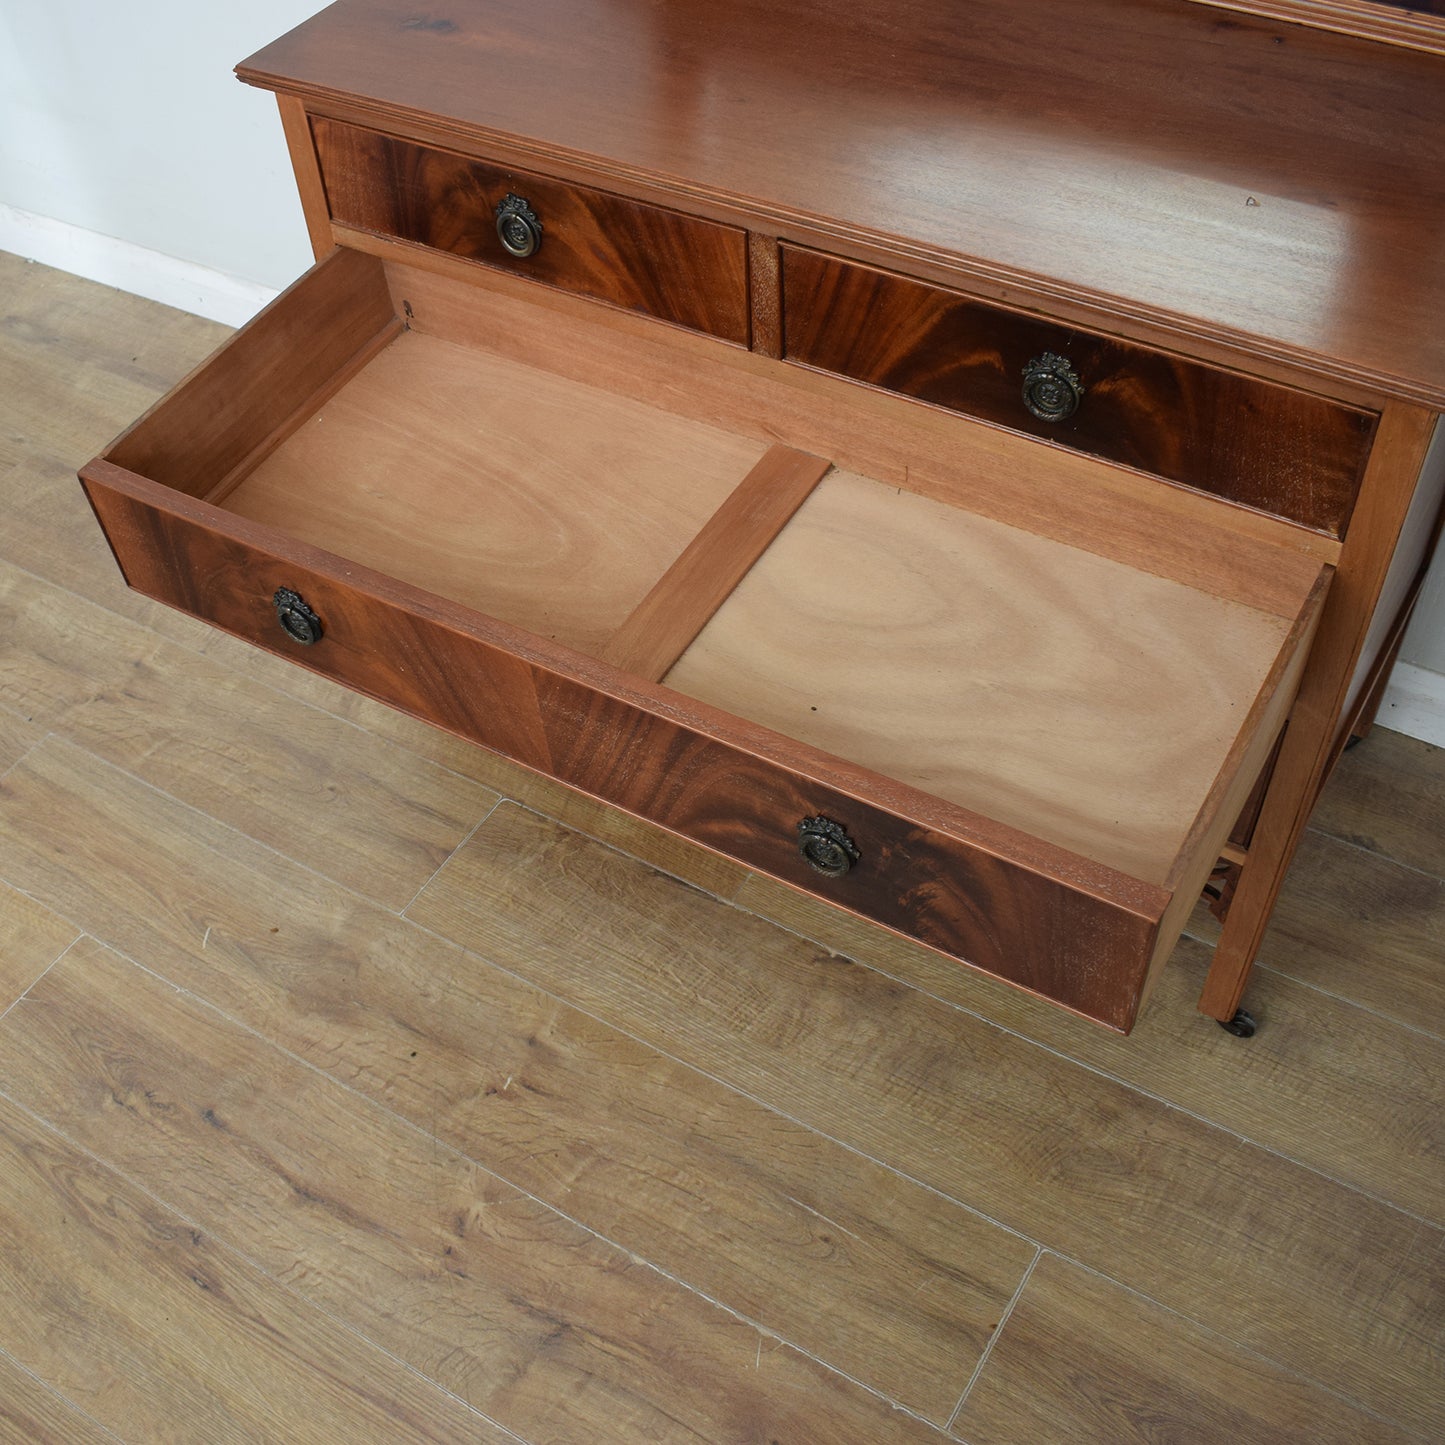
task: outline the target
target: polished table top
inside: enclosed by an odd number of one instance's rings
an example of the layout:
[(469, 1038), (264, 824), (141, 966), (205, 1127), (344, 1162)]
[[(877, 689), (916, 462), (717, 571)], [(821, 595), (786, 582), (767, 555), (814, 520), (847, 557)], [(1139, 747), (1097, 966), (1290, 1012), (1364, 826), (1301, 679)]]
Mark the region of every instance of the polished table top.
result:
[(383, 118), (414, 124), (439, 115), (470, 141), (510, 137), (537, 161), (588, 169), (715, 214), (744, 213), (762, 228), (953, 270), (976, 290), (1028, 305), (1053, 300), (1099, 308), (1119, 324), (1233, 348), (1387, 394), (1445, 407), (1445, 58), (1183, 0), (735, 0), (447, 0), (421, 11), (409, 0), (342, 0), (240, 66), (242, 78), (324, 101), (360, 95)]

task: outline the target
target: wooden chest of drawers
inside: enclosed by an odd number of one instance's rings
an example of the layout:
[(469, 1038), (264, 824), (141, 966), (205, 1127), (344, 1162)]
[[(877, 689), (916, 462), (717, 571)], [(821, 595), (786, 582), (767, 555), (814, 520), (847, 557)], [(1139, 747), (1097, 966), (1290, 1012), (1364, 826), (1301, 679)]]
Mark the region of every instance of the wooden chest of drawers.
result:
[[(1389, 77), (1360, 100), (1375, 125), (1418, 110), (1441, 62), (1296, 28), (1234, 23), (1185, 0), (1086, 5), (1094, 36), (1027, 63), (1018, 47), (1052, 2), (1021, 20), (1001, 4), (917, 0), (884, 21), (860, 3), (717, 15), (698, 5), (476, 0), (429, 19), (387, 0), (346, 0), (248, 62), (242, 77), (277, 90), (319, 263), (81, 474), (129, 584), (271, 650), (1108, 1025), (1126, 1031), (1222, 853), (1262, 897), (1237, 905), (1205, 1008), (1229, 1019), (1297, 828), (1387, 656), (1434, 526), (1444, 464), (1426, 459), (1442, 384), (1415, 355), (1402, 380), (1315, 295), (1267, 333), (1240, 332), (1232, 293), (1199, 315), (1188, 306), (1212, 260), (1181, 256), (1178, 311), (1148, 277), (1122, 298), (1088, 280), (1096, 258), (1031, 274), (1012, 259), (1007, 224), (978, 212), (1000, 127), (1039, 149), (1024, 174), (1121, 144), (1108, 115), (1079, 138), (1090, 65), (1112, 45), (1208, 59), (1238, 92), (1243, 64), (1277, 66), (1287, 102), (1345, 59)], [(1175, 100), (1158, 93), (1171, 125), (1154, 168), (1182, 177), (1196, 160), (1246, 210), (1233, 152), (1272, 119), (1232, 116), (1222, 153), (1200, 152)], [(1256, 254), (1332, 275), (1309, 223), (1268, 216)], [(1056, 67), (1057, 117), (1017, 122), (1019, 74)], [(1144, 222), (1118, 225), (1110, 274), (1154, 243)], [(864, 62), (913, 77), (891, 97)], [(983, 153), (935, 154), (970, 128)], [(828, 60), (807, 48), (819, 29), (836, 40)], [(1300, 149), (1278, 146), (1255, 185)]]

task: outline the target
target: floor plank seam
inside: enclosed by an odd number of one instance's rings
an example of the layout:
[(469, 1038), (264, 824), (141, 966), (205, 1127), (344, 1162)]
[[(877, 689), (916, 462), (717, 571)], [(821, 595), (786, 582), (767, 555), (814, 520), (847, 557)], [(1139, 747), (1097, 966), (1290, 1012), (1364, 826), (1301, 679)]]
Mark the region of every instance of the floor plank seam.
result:
[(1383, 1414), (1380, 1410), (1355, 1399), (1327, 1383), (1279, 1361), (1245, 1342), (1237, 1340), (1093, 1266), (1056, 1251), (1047, 1251), (1062, 1261), (1171, 1315), (1197, 1330), (1311, 1389), (1317, 1390), (1361, 1413), (1426, 1445), (1438, 1445), (1438, 1439), (1425, 1435)]
[(1306, 831), (1313, 834), (1317, 837), (1326, 839), (1352, 851), (1383, 862), (1409, 873), (1445, 885), (1445, 878), (1433, 871), (1401, 860), (1364, 844), (1356, 839), (1328, 832), (1311, 826)]
[[(256, 836), (242, 827), (217, 817), (200, 806), (161, 787), (149, 779), (91, 749), (84, 743), (58, 729), (52, 729), (41, 742), (51, 739), (83, 753), (102, 768), (109, 769), (174, 806), (201, 820), (212, 829), (220, 829), (239, 836), (255, 847), (268, 853), (292, 870), (308, 873), (369, 906), (379, 908), (393, 916), (402, 917), (395, 909), (371, 895), (363, 893), (353, 884), (324, 872), (305, 859), (285, 852), (277, 845)], [(208, 843), (202, 845), (218, 855), (223, 851)], [(42, 743), (38, 743), (30, 751), (35, 751)]]
[(411, 899), (400, 909), (386, 909), (398, 917), (404, 917), (406, 912), (449, 863), (459, 850), (466, 846), (497, 810), (506, 800), (498, 795), (479, 819), (467, 829), (465, 833), (416, 890)]
[[(53, 730), (45, 730), (40, 737), (25, 747), (24, 751), (8, 765), (0, 769), (0, 783), (2, 783), (18, 768), (45, 742), (54, 735)], [(31, 719), (21, 718), (24, 722), (29, 723)]]
[[(942, 1427), (884, 1393), (782, 1335), (772, 1328), (692, 1284), (653, 1261), (646, 1258), (630, 1247), (604, 1233), (499, 1172), (492, 1166), (447, 1141), (403, 1114), (397, 1113), (386, 1105), (268, 1036), (245, 1021), (234, 1017), (214, 1003), (190, 989), (175, 983), (124, 950), (102, 939), (96, 940), (132, 966), (140, 970), (180, 996), (205, 1009), (231, 1026), (243, 1031), (297, 1065), (319, 1076), (335, 1087), (343, 1091), (369, 1109), (377, 1111), (403, 1129), (426, 1141), (435, 1149), (441, 1149), (459, 1161), (469, 1164), (478, 1170), (481, 1174), (513, 1191), (552, 1215), (567, 1222), (604, 1246), (624, 1256), (630, 1261), (677, 1286), (741, 1323), (757, 1331), (761, 1339), (769, 1339), (811, 1361), (837, 1378), (847, 1381), (871, 1396), (886, 1403), (893, 1409), (918, 1421), (932, 1430), (940, 1431)], [(116, 1166), (84, 1150), (96, 1162), (130, 1182), (128, 1176)], [(9, 1100), (28, 1113), (32, 1112), (0, 1087), (0, 1098)], [(227, 1245), (240, 1257), (256, 1268), (261, 1268), (239, 1251)], [(467, 950), (467, 956), (489, 967), (493, 967)], [(66, 1137), (61, 1130), (43, 1120), (59, 1137)], [(157, 1198), (157, 1202), (179, 1214), (179, 1210)], [(978, 1217), (986, 1217), (962, 1204), (967, 1212)], [(935, 1189), (929, 1191), (941, 1198), (949, 1198)], [(903, 1178), (909, 1177), (896, 1170), (889, 1170)], [(694, 1068), (692, 1072), (711, 1077)], [(1015, 1229), (1008, 1232), (1022, 1238)], [(743, 1098), (750, 1097), (733, 1088)], [(222, 1238), (207, 1229), (217, 1240)], [(858, 1154), (860, 1151), (849, 1149), (850, 1153)], [(413, 928), (418, 926), (406, 920)], [(419, 930), (429, 934), (431, 930)], [(141, 1185), (135, 1185), (147, 1193)]]
[(49, 1395), (58, 1400), (71, 1411), (91, 1425), (100, 1433), (122, 1445), (127, 1445), (124, 1438), (90, 1414), (53, 1384), (30, 1368), (8, 1351), (0, 1346), (0, 1358), (31, 1380)]
[[(1324, 1168), (1250, 1136), (1235, 1128), (1200, 1113), (1163, 1095), (1004, 1024), (875, 965), (838, 952), (827, 945), (795, 929), (756, 913), (749, 914), (801, 940), (913, 991), (949, 1009), (981, 1023), (1071, 1066), (1088, 1072), (1231, 1138), (1240, 1143), (1260, 1150), (1407, 1217), (1435, 1228), (1445, 1230), (1445, 1223), (1437, 1223), (1396, 1202), (1354, 1183), (1331, 1174)], [(1342, 1003), (1368, 1014), (1372, 1011), (1347, 999), (1337, 999)], [(1415, 1032), (1432, 1039), (1439, 1036), (1417, 1028)], [(1213, 1022), (1200, 1014), (1200, 1026), (1208, 1026)], [(572, 1007), (578, 1006), (559, 996), (559, 1001)], [(615, 1028), (607, 1019), (597, 1019), (603, 1024)], [(1380, 1016), (1393, 1025), (1396, 1021), (1386, 1016)]]
[[(417, 758), (453, 777), (474, 783), (478, 781), (427, 754), (419, 751), (396, 739), (376, 732), (366, 725), (318, 703), (299, 692), (253, 675), (199, 646), (154, 628), (122, 611), (13, 560), (4, 559), (6, 568), (109, 615), (142, 632), (158, 643), (173, 646), (212, 666), (223, 670), (235, 679), (315, 712), (366, 736)], [(249, 647), (257, 657), (274, 657), (267, 649), (225, 633), (226, 641)], [(215, 628), (203, 627), (203, 641), (215, 644)], [(277, 668), (284, 668), (288, 678), (295, 670), (295, 666), (276, 658)], [(164, 607), (140, 592), (127, 593)], [(304, 669), (304, 676), (325, 679)], [(175, 615), (183, 618), (187, 615), (177, 611)], [(445, 729), (432, 730), (445, 735)]]
[[(536, 982), (470, 951), (466, 950), (469, 955), (484, 964), (540, 992), (566, 1007), (571, 1008), (605, 1027), (613, 1030), (656, 1052), (680, 1067), (691, 1071), (711, 1080), (779, 1117), (828, 1141), (866, 1161), (895, 1175), (914, 1186), (923, 1189), (965, 1212), (994, 1226), (1033, 1246), (1041, 1254), (1052, 1254), (1071, 1263), (1079, 1263), (1073, 1257), (957, 1197), (837, 1136), (769, 1103), (737, 1085), (670, 1053), (655, 1043), (612, 1022), (547, 989), (541, 988)], [(1436, 1224), (1356, 1186), (1333, 1178), (1319, 1169), (1264, 1147), (1235, 1131), (1227, 1129), (1188, 1111), (1179, 1109), (1185, 1114), (1233, 1139), (1237, 1147), (1260, 1149), (1307, 1170), (1335, 1185), (1368, 1199), (1408, 1219), (1419, 1228), (1429, 1229), (1437, 1233), (1445, 1233), (1445, 1229)], [(1289, 1367), (1264, 1354), (1226, 1336), (1179, 1310), (1164, 1304), (1143, 1291), (1131, 1286), (1122, 1285), (1140, 1299), (1167, 1309), (1173, 1315), (1242, 1349), (1249, 1349), (1251, 1353), (1274, 1368), (1287, 1372), (1313, 1387), (1318, 1387), (1335, 1397), (1344, 1400), (1350, 1399), (1324, 1383)], [(1096, 1268), (1080, 1265), (1105, 1280), (1111, 1278)], [(424, 928), (413, 920), (406, 919), (410, 925), (430, 934), (432, 930)], [(1078, 1062), (1051, 1050), (1047, 1051), (1068, 1062)], [(1366, 1410), (1374, 1417), (1382, 1418), (1377, 1410)], [(1147, 1097), (1157, 1097), (1142, 1090), (1135, 1090)], [(1436, 1445), (1425, 1437), (1421, 1437), (1427, 1445)], [(451, 942), (439, 935), (435, 935), (440, 941)], [(1155, 1099), (1171, 1108), (1166, 1100)], [(1035, 1042), (1019, 1035), (1026, 1042)]]
[(948, 1418), (947, 1429), (952, 1433), (956, 1433), (957, 1421), (973, 1389), (982, 1375), (995, 1347), (1037, 1267), (1047, 1251), (1040, 1247), (1036, 1251), (995, 1326), (973, 1371)]
[[(1283, 967), (1260, 960), (1254, 966), (1258, 971), (1270, 974), (1338, 1003), (1357, 1009), (1389, 1026), (1420, 1037), (1445, 1044), (1445, 1034), (1417, 1025), (1397, 1016), (1385, 1013), (1370, 1005), (1358, 1002), (1326, 988)], [(1441, 967), (1445, 969), (1445, 951), (1442, 951)]]
[(77, 935), (57, 954), (20, 994), (0, 1011), (0, 1022), (4, 1021), (20, 1004), (24, 1003), (32, 992), (44, 979), (85, 937), (83, 932), (77, 931)]
[[(1041, 1049), (1046, 1053), (1072, 1066), (1086, 1070), (1181, 1114), (1209, 1128), (1218, 1130), (1222, 1133), (1249, 1147), (1259, 1148), (1299, 1167), (1304, 1168), (1339, 1187), (1347, 1189), (1363, 1197), (1368, 1198), (1417, 1223), (1439, 1231), (1440, 1226), (1390, 1201), (1347, 1181), (1337, 1179), (1318, 1167), (1296, 1159), (1289, 1155), (1252, 1140), (1247, 1136), (1185, 1108), (1163, 1097), (1117, 1077), (1102, 1069), (1084, 1062), (1016, 1031), (1003, 1026), (985, 1016), (952, 1002), (895, 975), (869, 964), (849, 959), (859, 967), (863, 967), (933, 1000), (958, 1013), (981, 1022), (1032, 1047)], [(715, 1083), (747, 1099), (758, 1106), (829, 1140), (840, 1147), (906, 1180), (913, 1185), (927, 1189), (945, 1199), (951, 1204), (965, 1210), (970, 1214), (1007, 1232), (1038, 1248), (1050, 1248), (1045, 1242), (1034, 1239), (1010, 1224), (994, 1217), (963, 1200), (952, 1197), (925, 1182), (910, 1175), (884, 1160), (868, 1154), (856, 1146), (816, 1128), (778, 1109), (744, 1090), (738, 1089), (736, 1085), (684, 1061), (653, 1043), (617, 1026), (610, 1021), (593, 1014), (589, 1010), (579, 1008), (571, 1001), (546, 989), (540, 989), (534, 981), (512, 971), (483, 956), (464, 949), (467, 954), (478, 962), (541, 992), (546, 996), (567, 1007), (576, 1009), (580, 1013), (607, 1027), (612, 1029), (655, 1051), (680, 1067), (710, 1079)], [(153, 784), (104, 759), (98, 759), (104, 766), (111, 767), (129, 777), (139, 785), (166, 798), (189, 812), (206, 820), (210, 823), (227, 831), (236, 832), (247, 838), (256, 846), (270, 853), (292, 866), (300, 867), (312, 872), (318, 872), (307, 864), (300, 860), (293, 859), (273, 845), (257, 839), (242, 830), (221, 822), (203, 810), (158, 788)], [(812, 938), (786, 926), (764, 918), (765, 922), (811, 945), (822, 949), (831, 955), (839, 957), (849, 957), (841, 954)], [(450, 947), (461, 947), (453, 941), (418, 923), (414, 919), (402, 914), (403, 921), (410, 927), (416, 929), (423, 934), (434, 938)], [(365, 902), (374, 902), (348, 885), (318, 873), (319, 876), (353, 896)], [(137, 966), (146, 967), (121, 949), (115, 949)], [(727, 907), (737, 907), (740, 912), (748, 914), (749, 910), (720, 899)], [(599, 1238), (606, 1239), (578, 1221), (572, 1221)], [(176, 987), (153, 970), (145, 969), (172, 987)], [(81, 745), (65, 738), (68, 745), (90, 752)], [(281, 1047), (257, 1032), (258, 1036), (273, 1047)], [(737, 1314), (738, 1318), (754, 1323), (744, 1315)], [(207, 1000), (200, 999), (207, 1007), (214, 1008)], [(501, 1176), (494, 1176), (511, 1185), (511, 1181), (505, 1179)], [(553, 1208), (544, 1201), (538, 1200), (544, 1207)], [(614, 1241), (608, 1240), (606, 1242), (620, 1248)], [(236, 1020), (232, 1020), (242, 1027), (248, 1027)], [(228, 1017), (223, 1011), (216, 1009), (224, 1017)], [(729, 1308), (715, 1300), (721, 1308)], [(112, 946), (107, 940), (101, 939), (108, 946)], [(683, 886), (694, 887), (684, 881)], [(41, 900), (35, 899), (37, 903), (44, 905)], [(761, 918), (764, 916), (755, 914), (753, 916)], [(307, 1067), (316, 1067), (307, 1063)], [(67, 918), (66, 923), (73, 922)], [(479, 1163), (478, 1167), (486, 1168)], [(203, 846), (211, 847), (210, 843)], [(358, 1097), (366, 1098), (365, 1094)], [(419, 1126), (411, 1125), (414, 1129)]]
[[(664, 867), (642, 855), (634, 852), (603, 836), (559, 819), (532, 803), (516, 797), (504, 796), (502, 800), (634, 862), (698, 894), (751, 916), (757, 916), (734, 902), (732, 896), (718, 893)], [(701, 854), (716, 857), (709, 850), (656, 825), (665, 837), (685, 842)], [(738, 889), (752, 874), (745, 871), (737, 884)], [(625, 814), (627, 818), (642, 822), (648, 821), (634, 814)], [(591, 798), (589, 794), (578, 791), (577, 796)], [(417, 902), (415, 897), (408, 908)]]
[[(519, 1445), (533, 1445), (522, 1436), (477, 1408), (464, 1398), (299, 1291), (286, 1280), (272, 1273), (214, 1229), (188, 1214), (135, 1179), (126, 1171), (69, 1136), (65, 1131), (0, 1086), (0, 1099), (105, 1173), (110, 1174), (228, 1254), (288, 1295), (306, 1311), (313, 1311), (346, 1334), (358, 1340), (411, 1375), (454, 1400), (471, 1415), (499, 1430)], [(170, 984), (180, 994), (188, 992)]]

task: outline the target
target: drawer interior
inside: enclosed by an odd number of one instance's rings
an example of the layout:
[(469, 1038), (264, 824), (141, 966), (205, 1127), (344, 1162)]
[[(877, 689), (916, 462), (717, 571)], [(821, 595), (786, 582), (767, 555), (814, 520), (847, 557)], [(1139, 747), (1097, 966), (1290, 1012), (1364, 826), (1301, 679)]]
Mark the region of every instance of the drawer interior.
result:
[[(1166, 498), (1160, 538), (1191, 529), (1173, 549), (1144, 547), (1142, 522), (1101, 529), (1091, 547), (1049, 534), (1045, 507), (1035, 528), (985, 515), (930, 485), (901, 486), (880, 449), (876, 476), (856, 464), (867, 443), (851, 439), (841, 466), (819, 444), (818, 409), (805, 393), (766, 413), (759, 368), (799, 375), (781, 363), (669, 351), (678, 372), (649, 371), (641, 350), (623, 365), (616, 323), (529, 313), (519, 329), (517, 305), (357, 252), (335, 252), (109, 449), (111, 467), (199, 500), (211, 531), (244, 521), (248, 545), (303, 541), (344, 581), (357, 565), (579, 653), (577, 673), (667, 712), (678, 694), (714, 709), (716, 735), (760, 755), (807, 757), (814, 776), (911, 811), (960, 837), (1041, 840), (1058, 876), (1100, 869), (1169, 892), (1197, 888), (1282, 724), (1330, 572), (1317, 556), (1212, 525)], [(1000, 443), (978, 424), (885, 397), (868, 427), (908, 450), (924, 480), (946, 462), (985, 485), (1006, 444), (1008, 465), (1067, 468), (1071, 489), (1095, 466), (1019, 437)], [(566, 334), (556, 356), (518, 344), (519, 335)]]
[(226, 509), (551, 639), (597, 656), (663, 573), (765, 451), (765, 444), (420, 332), (403, 330), (221, 500)]
[(1140, 878), (1163, 885), (1240, 730), (1242, 719), (1285, 645), (1293, 621), (850, 473), (834, 471), (821, 484), (665, 678), (667, 685)]

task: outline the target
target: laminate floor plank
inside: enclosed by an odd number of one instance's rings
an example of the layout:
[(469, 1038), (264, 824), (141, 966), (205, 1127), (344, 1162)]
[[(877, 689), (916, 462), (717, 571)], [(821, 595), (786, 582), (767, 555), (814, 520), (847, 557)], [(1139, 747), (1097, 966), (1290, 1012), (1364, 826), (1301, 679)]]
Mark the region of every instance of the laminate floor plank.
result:
[[(941, 1441), (944, 1437), (480, 1169), (464, 1157), (88, 940), (34, 992), (20, 1026), (0, 1029), (0, 1077), (25, 1105), (337, 1319), (359, 1330), (493, 1419), (535, 1441), (586, 1442), (808, 1440), (812, 1445)], [(98, 1021), (94, 999), (107, 1001)]]
[[(1285, 880), (1262, 944), (1247, 1000), (1251, 1005), (1266, 972), (1279, 973), (1367, 1008), (1411, 1030), (1423, 1030), (1445, 1038), (1445, 880), (1310, 829)], [(1189, 932), (1210, 942), (1219, 936), (1219, 924), (1201, 907), (1191, 919)]]
[[(882, 971), (1364, 1191), (1445, 1226), (1445, 1039), (1402, 1030), (1389, 1019), (1264, 967), (1252, 976), (1247, 1003), (1262, 1027), (1254, 1039), (1242, 1042), (1195, 1009), (1212, 954), (1207, 944), (1185, 937), (1159, 976), (1153, 996), (1131, 1035), (1125, 1038), (969, 970), (916, 944), (889, 935), (782, 885), (752, 876), (737, 894), (737, 902), (835, 951)], [(1391, 917), (1380, 931), (1386, 938), (1404, 919)], [(1390, 976), (1406, 973), (1403, 961), (1392, 958)]]
[(1415, 1437), (1163, 1308), (1067, 1261), (1045, 1254), (1032, 1274), (954, 1425), (972, 1445), (1201, 1445), (1230, 1441), (1282, 1445), (1407, 1445)]
[(0, 1290), (8, 1305), (0, 1315), (0, 1349), (123, 1438), (150, 1441), (264, 1442), (477, 1442), (499, 1445), (508, 1437), (448, 1394), (336, 1324), (176, 1215), (0, 1099), (0, 1230), (8, 1245), (0, 1254)]
[(0, 774), (4, 773), (44, 736), (43, 728), (16, 713), (11, 711), (4, 701), (0, 699)]
[[(637, 864), (517, 808), (502, 806), (425, 889), (408, 913), (543, 987), (687, 1062), (977, 1208), (1051, 1249), (1088, 1264), (1288, 1368), (1331, 1379), (1349, 1397), (1403, 1425), (1445, 1429), (1445, 1234), (1429, 1225), (889, 979), (688, 890)], [(588, 918), (585, 945), (578, 946), (577, 917)]]
[(7, 568), (0, 572), (0, 694), (6, 708), (30, 725), (44, 729), (55, 726), (68, 711), (93, 697), (100, 688), (121, 684), (128, 670), (161, 648), (160, 639), (27, 574)]
[(21, 893), (0, 882), (0, 1014), (4, 1013), (25, 991), (80, 935), (75, 927)]
[(8, 1358), (0, 1354), (0, 1445), (115, 1445), (117, 1437), (94, 1422)]
[(0, 680), (22, 698), (34, 717), (184, 801), (224, 819), (311, 868), (361, 888), (392, 908), (402, 907), (497, 798), (491, 791), (287, 695), (263, 692), (234, 673), (159, 638), (134, 623), (33, 577), (10, 570), (0, 577)]
[[(945, 1420), (1034, 1253), (1032, 1246), (972, 1213), (680, 1065), (339, 888), (298, 874), (282, 860), (74, 747), (51, 738), (0, 784), (0, 808), (16, 825), (0, 838), (0, 875), (30, 888), (93, 934), (388, 1107), (513, 1183), (826, 1362), (931, 1419)], [(669, 885), (712, 907), (705, 895), (673, 881)]]
[(0, 320), (0, 466), (41, 448), (80, 466), (150, 405), (153, 400), (206, 356), (228, 334), (225, 327), (7, 255), (0, 259), (0, 295), (6, 298)]
[(1445, 750), (1381, 726), (1372, 730), (1366, 739), (1343, 755), (1311, 820), (1311, 827), (1410, 867), (1445, 879)]

